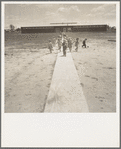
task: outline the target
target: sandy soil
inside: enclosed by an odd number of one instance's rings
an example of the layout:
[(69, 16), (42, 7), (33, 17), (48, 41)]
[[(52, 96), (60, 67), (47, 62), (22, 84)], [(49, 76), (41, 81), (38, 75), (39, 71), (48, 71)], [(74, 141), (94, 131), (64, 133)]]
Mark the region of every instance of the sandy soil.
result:
[(114, 39), (115, 41), (115, 34), (108, 35), (97, 36), (97, 38), (93, 38), (93, 39), (89, 37), (87, 39), (87, 46), (89, 46), (89, 48), (85, 48), (87, 49), (81, 47), (82, 44), (81, 44), (78, 52), (72, 52), (72, 54), (77, 71), (79, 75), (80, 81), (83, 88), (83, 91), (87, 101), (89, 107), (89, 111), (92, 112), (115, 112), (116, 110), (116, 42), (112, 41), (107, 41), (110, 39)]
[[(10, 112), (17, 113), (25, 113), (43, 112), (47, 97), (52, 77), (56, 60), (57, 51), (52, 53), (54, 54), (49, 54), (49, 50), (45, 48), (48, 40), (55, 35), (49, 34), (41, 35), (38, 34), (34, 35), (6, 35), (5, 40), (5, 112), (12, 113)], [(90, 48), (82, 48), (80, 47), (78, 52), (72, 51), (72, 55), (80, 80), (83, 90), (85, 96), (89, 107), (90, 112), (116, 112), (116, 42), (108, 41), (116, 38), (114, 33), (105, 34), (107, 33), (68, 33), (69, 36), (73, 38), (79, 37), (81, 43), (84, 38), (87, 38), (87, 44)]]
[(27, 113), (42, 112), (44, 109), (52, 77), (54, 69), (55, 62), (56, 62), (57, 53), (56, 49), (51, 55), (46, 47), (49, 39), (53, 41), (53, 37), (57, 38), (58, 34), (56, 33), (36, 34), (32, 34), (10, 33), (6, 33), (5, 36), (5, 102), (4, 100), (5, 106), (5, 112), (12, 113), (10, 112), (17, 113)]
[(10, 46), (9, 48), (9, 52), (10, 53), (5, 56), (5, 112), (26, 112), (24, 113), (30, 112), (34, 113), (35, 112), (42, 112), (44, 109), (45, 104), (49, 89), (56, 59), (57, 54), (54, 51), (51, 55), (48, 50), (49, 49), (33, 49), (33, 51), (28, 49), (19, 49), (14, 49), (14, 53), (10, 52)]

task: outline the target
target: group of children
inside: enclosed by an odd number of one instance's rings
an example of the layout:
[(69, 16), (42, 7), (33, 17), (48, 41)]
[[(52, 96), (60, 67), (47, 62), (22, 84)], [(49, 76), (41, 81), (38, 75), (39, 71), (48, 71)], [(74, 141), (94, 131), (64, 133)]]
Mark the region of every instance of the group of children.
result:
[[(63, 49), (63, 56), (66, 56), (66, 52), (68, 48), (70, 52), (72, 51), (72, 47), (75, 42), (75, 51), (77, 52), (78, 51), (79, 43), (79, 38), (76, 38), (76, 40), (74, 42), (71, 37), (68, 37), (64, 32), (62, 35), (61, 33), (58, 37), (57, 42), (54, 37), (53, 39), (54, 39), (53, 44), (50, 39), (49, 41), (48, 48), (50, 51), (51, 54), (53, 50), (53, 45), (54, 47), (56, 43), (58, 45), (58, 49), (61, 53), (61, 45)], [(86, 39), (82, 41), (84, 42), (83, 43), (82, 47), (85, 47), (86, 49), (86, 41), (88, 39)]]

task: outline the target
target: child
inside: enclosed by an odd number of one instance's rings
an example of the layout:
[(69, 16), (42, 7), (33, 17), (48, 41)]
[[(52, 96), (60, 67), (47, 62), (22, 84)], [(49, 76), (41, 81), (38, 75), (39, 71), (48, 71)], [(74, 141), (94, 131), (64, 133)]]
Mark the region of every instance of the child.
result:
[(64, 32), (63, 34), (63, 38), (66, 38), (66, 34)]
[(68, 47), (71, 53), (72, 49), (73, 42), (71, 38), (69, 38), (68, 43)]
[(62, 46), (61, 39), (59, 37), (57, 42), (58, 44), (58, 49), (61, 53), (61, 44)]
[(54, 48), (56, 43), (56, 38), (54, 36), (52, 41)]
[(49, 40), (48, 47), (48, 49), (50, 50), (50, 54), (51, 52), (52, 54), (53, 46), (51, 42), (51, 40)]
[(62, 33), (60, 33), (59, 38), (62, 38)]
[(78, 49), (79, 43), (79, 38), (76, 38), (75, 46), (76, 48), (75, 50), (77, 53)]
[(83, 39), (83, 43), (82, 48), (84, 45), (86, 49), (86, 41), (88, 39), (85, 39), (84, 41)]

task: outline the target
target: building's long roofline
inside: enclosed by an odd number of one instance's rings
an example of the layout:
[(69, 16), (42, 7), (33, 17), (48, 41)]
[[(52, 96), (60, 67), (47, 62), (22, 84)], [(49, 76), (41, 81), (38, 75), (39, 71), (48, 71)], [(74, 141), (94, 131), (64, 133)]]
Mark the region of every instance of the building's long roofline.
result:
[(89, 25), (85, 24), (86, 25), (80, 24), (76, 24), (72, 25), (71, 23), (71, 25), (67, 25), (63, 24), (62, 25), (58, 24), (59, 25), (47, 25), (33, 26), (21, 26), (24, 28), (29, 28), (27, 27), (32, 28), (45, 27), (61, 27), (61, 26), (65, 27), (70, 26), (70, 27), (75, 26), (97, 26), (104, 25), (104, 26), (108, 24), (87, 24)]

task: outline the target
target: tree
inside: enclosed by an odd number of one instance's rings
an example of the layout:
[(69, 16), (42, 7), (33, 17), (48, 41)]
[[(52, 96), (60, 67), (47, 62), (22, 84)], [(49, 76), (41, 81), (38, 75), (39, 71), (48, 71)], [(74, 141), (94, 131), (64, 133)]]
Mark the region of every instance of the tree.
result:
[(17, 28), (16, 31), (21, 31), (21, 28)]
[(10, 30), (13, 31), (14, 31), (15, 27), (14, 25), (10, 24)]

